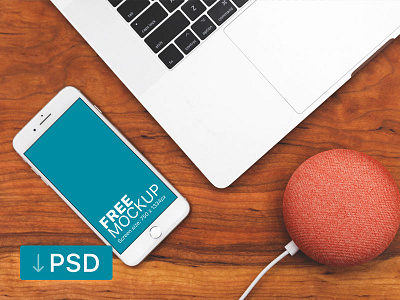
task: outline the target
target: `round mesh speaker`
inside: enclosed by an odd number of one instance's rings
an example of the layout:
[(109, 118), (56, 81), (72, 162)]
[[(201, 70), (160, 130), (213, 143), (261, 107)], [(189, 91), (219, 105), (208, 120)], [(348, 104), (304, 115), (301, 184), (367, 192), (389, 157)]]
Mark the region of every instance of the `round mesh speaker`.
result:
[(332, 266), (351, 266), (361, 264), (375, 258), (385, 250), (394, 238), (400, 223), (400, 196), (396, 183), (386, 169), (378, 162), (372, 158), (360, 152), (348, 150), (332, 150), (321, 153), (310, 158), (299, 167), (292, 176), (285, 191), (283, 205), (284, 220), (288, 231), (292, 239), (303, 253), (320, 263)]

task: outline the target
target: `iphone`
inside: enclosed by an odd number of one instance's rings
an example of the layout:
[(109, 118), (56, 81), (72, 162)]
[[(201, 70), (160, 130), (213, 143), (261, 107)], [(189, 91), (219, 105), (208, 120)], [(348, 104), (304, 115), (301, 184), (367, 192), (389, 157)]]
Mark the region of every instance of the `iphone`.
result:
[(189, 204), (185, 199), (133, 146), (102, 114), (100, 110), (94, 105), (79, 91), (72, 87), (66, 87), (53, 98), (14, 138), (13, 145), (18, 154), (29, 164), (33, 171), (65, 201), (70, 207), (107, 245), (111, 245), (115, 254), (127, 265), (133, 266), (139, 264), (189, 213)]

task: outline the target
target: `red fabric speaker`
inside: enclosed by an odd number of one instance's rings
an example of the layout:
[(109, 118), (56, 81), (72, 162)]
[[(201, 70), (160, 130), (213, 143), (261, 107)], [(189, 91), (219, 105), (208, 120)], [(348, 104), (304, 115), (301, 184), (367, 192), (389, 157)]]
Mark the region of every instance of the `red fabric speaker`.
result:
[(318, 154), (304, 162), (293, 174), (287, 186), (284, 196), (283, 206), (284, 220), (288, 231), (292, 239), (303, 253), (320, 263), (332, 266), (351, 266), (361, 264), (375, 258), (387, 248), (393, 239), (399, 227), (400, 221), (400, 196), (396, 183), (386, 169), (378, 162), (372, 158), (362, 153), (349, 150), (332, 150)]

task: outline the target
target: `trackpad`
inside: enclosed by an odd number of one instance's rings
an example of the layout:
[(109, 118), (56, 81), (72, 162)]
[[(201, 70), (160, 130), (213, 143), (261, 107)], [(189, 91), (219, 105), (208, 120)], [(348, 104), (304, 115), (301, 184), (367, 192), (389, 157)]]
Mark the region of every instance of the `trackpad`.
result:
[(225, 32), (262, 74), (281, 94), (297, 113), (302, 113), (341, 79), (346, 76), (350, 79), (350, 74), (363, 59), (372, 54), (377, 47), (399, 27), (400, 23), (396, 15), (400, 8), (400, 1), (363, 1), (361, 6), (359, 1), (300, 1), (296, 0), (284, 1), (272, 1), (258, 0), (224, 30)]

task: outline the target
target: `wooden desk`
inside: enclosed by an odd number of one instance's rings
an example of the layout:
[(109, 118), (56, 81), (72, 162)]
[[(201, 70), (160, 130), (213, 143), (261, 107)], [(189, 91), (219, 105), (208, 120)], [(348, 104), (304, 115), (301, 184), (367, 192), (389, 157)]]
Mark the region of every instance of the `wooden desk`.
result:
[[(0, 0), (0, 274), (0, 298), (85, 298), (186, 299), (191, 298), (224, 299), (237, 299), (263, 267), (283, 251), (283, 247), (290, 239), (283, 224), (281, 204), (286, 183), (294, 170), (307, 158), (322, 151), (335, 148), (345, 148), (363, 151), (380, 161), (400, 184), (400, 39), (396, 41), (353, 79), (284, 139), (228, 189), (220, 190), (213, 187), (152, 118), (135, 98), (48, 0)], [(140, 266), (133, 268), (127, 266), (114, 256), (114, 277), (112, 281), (20, 281), (19, 276), (19, 245), (102, 245), (101, 241), (67, 206), (58, 196), (39, 179), (12, 149), (12, 138), (62, 87), (72, 85), (83, 91), (127, 137), (191, 203), (192, 211), (190, 217)], [(328, 298), (343, 299), (367, 297), (395, 299), (400, 297), (400, 234), (378, 259), (364, 265), (349, 269), (340, 269), (321, 266), (301, 253), (285, 259), (268, 273), (251, 294), (253, 299), (274, 298)]]

